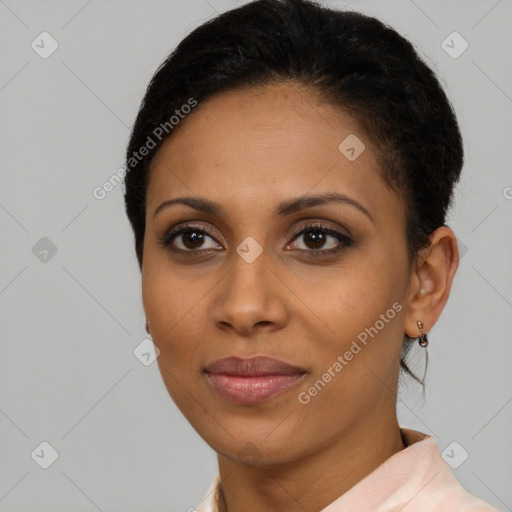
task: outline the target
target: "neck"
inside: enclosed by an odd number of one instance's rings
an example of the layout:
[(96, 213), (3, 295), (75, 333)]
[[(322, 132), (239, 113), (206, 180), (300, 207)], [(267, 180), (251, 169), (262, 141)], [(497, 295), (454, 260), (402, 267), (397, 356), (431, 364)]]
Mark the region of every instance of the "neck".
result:
[(300, 507), (305, 510), (322, 510), (368, 475), (390, 457), (405, 448), (395, 415), (390, 421), (377, 423), (369, 420), (366, 425), (360, 425), (324, 448), (310, 455), (278, 465), (266, 466), (261, 465), (250, 467), (223, 456), (218, 456), (220, 477), (222, 482), (219, 503), (219, 512), (236, 512), (247, 510), (274, 512)]

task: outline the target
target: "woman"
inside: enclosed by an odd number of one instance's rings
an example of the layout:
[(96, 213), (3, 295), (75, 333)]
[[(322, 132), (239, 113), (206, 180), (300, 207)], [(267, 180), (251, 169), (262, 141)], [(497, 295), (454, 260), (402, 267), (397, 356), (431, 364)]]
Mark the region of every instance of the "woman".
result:
[(168, 392), (191, 425), (218, 454), (219, 471), (198, 510), (239, 512), (243, 510), (377, 511), (496, 511), (457, 482), (441, 455), (433, 437), (399, 426), (395, 410), (400, 370), (422, 382), (407, 365), (406, 355), (416, 339), (426, 350), (428, 333), (446, 305), (458, 261), (456, 237), (444, 221), (463, 163), (462, 142), (455, 115), (435, 75), (420, 59), (409, 42), (377, 20), (357, 13), (334, 11), (304, 0), (257, 0), (221, 15), (194, 30), (162, 64), (149, 84), (129, 141), (125, 187), (126, 210), (134, 231), (148, 331), (159, 350), (158, 364)]

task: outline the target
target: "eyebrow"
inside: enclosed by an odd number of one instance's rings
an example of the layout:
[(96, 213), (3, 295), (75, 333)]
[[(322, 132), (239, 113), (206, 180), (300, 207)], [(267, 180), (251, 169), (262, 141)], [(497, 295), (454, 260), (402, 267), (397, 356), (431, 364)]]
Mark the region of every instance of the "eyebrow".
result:
[[(356, 208), (363, 213), (373, 222), (373, 218), (367, 209), (357, 201), (343, 194), (335, 193), (326, 193), (315, 195), (306, 195), (284, 201), (278, 205), (274, 211), (274, 215), (283, 217), (304, 209), (320, 205), (331, 203), (342, 203), (347, 204)], [(153, 217), (154, 217), (162, 210), (175, 204), (182, 204), (204, 213), (223, 218), (225, 215), (221, 207), (216, 203), (206, 199), (195, 197), (180, 197), (164, 201), (156, 208)]]

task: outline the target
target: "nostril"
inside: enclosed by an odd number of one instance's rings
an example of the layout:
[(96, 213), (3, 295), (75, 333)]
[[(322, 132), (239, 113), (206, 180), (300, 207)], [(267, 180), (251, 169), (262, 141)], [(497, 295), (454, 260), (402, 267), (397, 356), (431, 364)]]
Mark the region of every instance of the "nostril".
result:
[(261, 322), (257, 322), (255, 325), (257, 326), (261, 324), (265, 325), (273, 323), (269, 321), (259, 321)]

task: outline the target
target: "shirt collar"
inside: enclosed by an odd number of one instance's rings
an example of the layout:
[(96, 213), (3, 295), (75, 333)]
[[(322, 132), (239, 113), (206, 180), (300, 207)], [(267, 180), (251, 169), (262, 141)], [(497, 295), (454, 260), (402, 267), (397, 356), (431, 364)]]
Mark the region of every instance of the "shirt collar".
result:
[[(483, 501), (467, 492), (454, 477), (439, 451), (436, 441), (432, 436), (407, 428), (399, 428), (406, 447), (392, 456), (345, 493), (320, 512), (392, 512), (404, 509), (411, 502), (411, 511), (422, 512), (445, 510), (454, 510), (467, 504), (478, 504), (482, 511), (498, 511)], [(211, 483), (201, 503), (196, 512), (218, 512), (220, 475), (218, 473)]]

